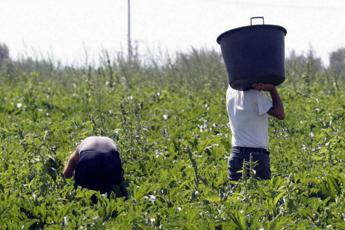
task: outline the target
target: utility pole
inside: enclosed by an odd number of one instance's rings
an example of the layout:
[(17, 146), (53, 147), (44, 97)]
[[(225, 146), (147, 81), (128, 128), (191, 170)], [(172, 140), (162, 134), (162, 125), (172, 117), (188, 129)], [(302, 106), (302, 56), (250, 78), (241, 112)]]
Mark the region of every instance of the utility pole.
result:
[(131, 39), (131, 15), (130, 12), (131, 14), (130, 10), (131, 12), (130, 7), (130, 0), (128, 0), (128, 60), (130, 61), (132, 56), (132, 52)]

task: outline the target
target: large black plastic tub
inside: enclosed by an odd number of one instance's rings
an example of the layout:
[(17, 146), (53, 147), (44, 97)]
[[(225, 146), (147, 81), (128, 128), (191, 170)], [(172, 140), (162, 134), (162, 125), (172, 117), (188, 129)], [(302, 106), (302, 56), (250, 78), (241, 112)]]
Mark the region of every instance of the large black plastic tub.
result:
[[(287, 32), (285, 28), (275, 25), (265, 25), (263, 17), (251, 17), (251, 25), (232, 29), (223, 33), (217, 38), (217, 42), (220, 44), (222, 53), (228, 74), (229, 85), (233, 88), (239, 90), (245, 90), (249, 89), (253, 83), (270, 83), (276, 85), (281, 84), (285, 79), (285, 68), (284, 64), (285, 56), (284, 39)], [(252, 25), (252, 19), (257, 18), (262, 19), (263, 24), (257, 25)]]

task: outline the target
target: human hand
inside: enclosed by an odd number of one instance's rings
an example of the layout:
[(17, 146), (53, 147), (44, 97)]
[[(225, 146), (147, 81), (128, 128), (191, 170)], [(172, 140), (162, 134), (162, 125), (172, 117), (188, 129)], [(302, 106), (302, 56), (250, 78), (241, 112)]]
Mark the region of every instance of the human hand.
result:
[(275, 86), (273, 84), (265, 83), (255, 83), (251, 85), (253, 89), (265, 91), (271, 91), (275, 89)]

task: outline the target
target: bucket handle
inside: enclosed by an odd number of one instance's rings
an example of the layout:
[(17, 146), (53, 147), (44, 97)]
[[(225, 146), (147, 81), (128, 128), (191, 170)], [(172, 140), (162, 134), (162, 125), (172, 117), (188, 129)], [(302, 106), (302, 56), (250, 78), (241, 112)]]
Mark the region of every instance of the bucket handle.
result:
[(256, 17), (251, 17), (250, 20), (250, 25), (253, 25), (252, 22), (253, 19), (262, 19), (262, 24), (264, 24), (264, 17), (262, 16), (254, 16)]

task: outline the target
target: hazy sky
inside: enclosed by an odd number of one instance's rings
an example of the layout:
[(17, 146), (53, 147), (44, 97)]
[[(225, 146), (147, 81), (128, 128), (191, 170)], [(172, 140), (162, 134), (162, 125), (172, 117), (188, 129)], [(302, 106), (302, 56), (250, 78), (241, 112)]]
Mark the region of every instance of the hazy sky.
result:
[[(251, 16), (264, 16), (266, 24), (281, 25), (287, 29), (286, 44), (286, 54), (294, 49), (299, 53), (308, 51), (311, 46), (327, 65), (329, 53), (341, 47), (345, 47), (345, 0), (339, 0), (248, 0), (131, 0), (132, 16), (132, 37), (142, 52), (149, 52), (154, 53), (159, 50), (180, 51), (187, 50), (191, 47), (205, 47), (219, 49), (216, 39), (220, 33), (233, 28), (248, 25)], [(85, 60), (85, 49), (90, 59), (96, 58), (103, 48), (115, 52), (127, 49), (127, 0), (0, 0), (0, 43), (6, 43), (9, 47), (12, 58), (22, 55), (51, 56), (56, 60), (80, 63)]]

